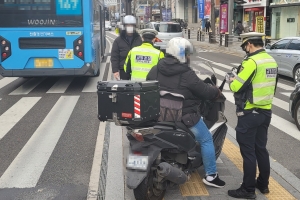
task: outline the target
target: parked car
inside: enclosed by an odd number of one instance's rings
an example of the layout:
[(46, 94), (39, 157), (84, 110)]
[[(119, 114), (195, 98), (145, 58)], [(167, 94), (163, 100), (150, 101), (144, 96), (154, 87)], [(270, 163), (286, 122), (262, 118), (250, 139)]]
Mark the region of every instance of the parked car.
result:
[(289, 108), (289, 112), (293, 119), (294, 119), (298, 129), (300, 130), (300, 82), (297, 82), (295, 86), (295, 90), (291, 93), (290, 97)]
[(278, 41), (271, 45), (269, 44), (266, 45), (266, 52), (267, 52), (275, 59), (278, 64), (278, 72), (279, 74), (293, 78), (295, 82), (299, 82), (300, 80), (300, 37), (287, 37)]
[(146, 24), (145, 28), (149, 28), (154, 29), (158, 31), (158, 34), (154, 43), (154, 46), (159, 49), (165, 52), (166, 46), (169, 40), (170, 40), (175, 37), (184, 37), (180, 24), (175, 22), (151, 22), (147, 24)]
[(111, 31), (112, 28), (111, 25), (110, 21), (105, 21), (105, 30), (107, 30)]
[(111, 22), (111, 26), (114, 27), (116, 26), (116, 21), (112, 20)]

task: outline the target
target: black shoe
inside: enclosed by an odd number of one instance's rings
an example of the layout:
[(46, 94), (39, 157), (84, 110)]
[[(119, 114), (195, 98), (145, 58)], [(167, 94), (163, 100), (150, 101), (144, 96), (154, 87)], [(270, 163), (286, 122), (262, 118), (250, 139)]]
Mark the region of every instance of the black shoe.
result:
[(203, 181), (206, 185), (215, 187), (220, 188), (224, 187), (225, 186), (225, 182), (220, 179), (218, 175), (219, 174), (211, 174), (213, 175), (209, 175), (204, 178), (203, 177)]
[(239, 189), (235, 190), (228, 190), (228, 195), (235, 198), (248, 199), (255, 199), (256, 197), (256, 196), (255, 192), (249, 192), (244, 189), (245, 188), (240, 187)]
[(267, 187), (263, 187), (259, 185), (256, 183), (255, 186), (258, 190), (259, 189), (262, 194), (268, 194), (269, 193), (269, 189), (267, 185)]

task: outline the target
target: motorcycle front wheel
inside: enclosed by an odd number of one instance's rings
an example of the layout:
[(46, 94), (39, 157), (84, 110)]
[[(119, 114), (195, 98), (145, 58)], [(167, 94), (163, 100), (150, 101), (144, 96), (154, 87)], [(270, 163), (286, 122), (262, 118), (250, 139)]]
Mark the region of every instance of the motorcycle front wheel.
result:
[(154, 175), (155, 171), (150, 170), (148, 174), (145, 178), (135, 190), (134, 188), (134, 195), (136, 199), (137, 200), (162, 200), (165, 194), (165, 191), (167, 190), (161, 190), (154, 187), (153, 180)]

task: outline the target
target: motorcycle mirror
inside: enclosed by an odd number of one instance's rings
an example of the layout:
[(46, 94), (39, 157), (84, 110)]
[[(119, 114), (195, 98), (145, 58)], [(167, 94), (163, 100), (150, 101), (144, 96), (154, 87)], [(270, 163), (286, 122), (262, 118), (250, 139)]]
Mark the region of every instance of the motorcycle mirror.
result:
[(219, 89), (222, 93), (225, 83), (226, 83), (226, 79), (224, 79), (222, 83), (219, 87)]

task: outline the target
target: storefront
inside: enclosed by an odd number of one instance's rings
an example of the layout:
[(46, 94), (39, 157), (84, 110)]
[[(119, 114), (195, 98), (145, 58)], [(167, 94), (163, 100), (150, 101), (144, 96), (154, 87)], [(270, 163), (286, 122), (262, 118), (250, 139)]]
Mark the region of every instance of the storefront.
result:
[(244, 11), (244, 22), (247, 22), (247, 26), (249, 29), (249, 31), (252, 31), (264, 33), (263, 22), (264, 24), (264, 7), (254, 7), (252, 8), (245, 8)]
[(293, 36), (300, 36), (300, 3), (293, 3), (295, 4), (290, 3), (287, 5), (288, 2), (283, 2), (287, 4), (282, 4), (282, 2), (278, 2), (278, 3), (275, 2), (270, 5), (271, 9), (272, 7), (271, 28), (271, 37), (277, 39)]
[(265, 0), (243, 0), (247, 2), (243, 4), (243, 24), (246, 32), (249, 31), (265, 33), (265, 27), (266, 11), (266, 7), (267, 1)]

